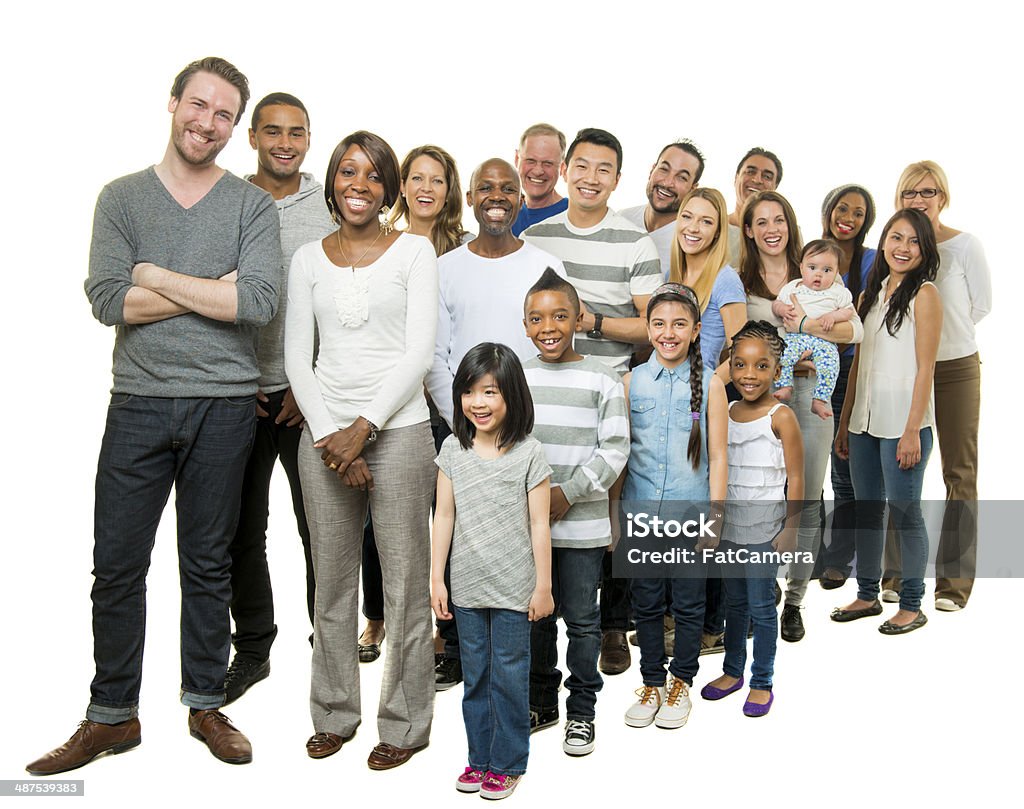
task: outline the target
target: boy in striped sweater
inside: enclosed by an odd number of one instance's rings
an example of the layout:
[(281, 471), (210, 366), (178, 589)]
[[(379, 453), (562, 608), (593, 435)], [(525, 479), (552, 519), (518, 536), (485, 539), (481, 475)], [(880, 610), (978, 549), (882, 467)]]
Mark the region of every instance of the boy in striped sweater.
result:
[(603, 683), (597, 667), (601, 643), (600, 609), (597, 598), (602, 560), (611, 542), (609, 492), (625, 466), (629, 451), (629, 431), (623, 385), (614, 369), (595, 357), (583, 356), (573, 348), (573, 338), (581, 310), (576, 288), (549, 268), (526, 295), (524, 326), (540, 354), (523, 365), (535, 405), (535, 425), (532, 435), (543, 444), (547, 461), (552, 468), (551, 485), (552, 588), (556, 613), (531, 625), (531, 731), (558, 724), (558, 689), (562, 674), (557, 668), (557, 614), (565, 621), (568, 640), (566, 663), (568, 670), (564, 751), (570, 755), (585, 755), (593, 751), (596, 695)]

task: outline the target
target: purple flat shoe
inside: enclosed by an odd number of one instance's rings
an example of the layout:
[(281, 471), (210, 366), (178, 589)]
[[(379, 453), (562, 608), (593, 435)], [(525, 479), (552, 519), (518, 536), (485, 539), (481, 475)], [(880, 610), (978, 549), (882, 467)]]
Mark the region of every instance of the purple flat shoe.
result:
[(742, 676), (734, 685), (726, 689), (721, 689), (710, 684), (705, 685), (700, 692), (702, 699), (714, 701), (721, 699), (733, 693), (743, 687), (744, 681)]
[(762, 704), (754, 703), (748, 700), (744, 702), (743, 711), (744, 715), (751, 717), (760, 717), (768, 714), (773, 703), (774, 697), (773, 692), (770, 692), (768, 703)]

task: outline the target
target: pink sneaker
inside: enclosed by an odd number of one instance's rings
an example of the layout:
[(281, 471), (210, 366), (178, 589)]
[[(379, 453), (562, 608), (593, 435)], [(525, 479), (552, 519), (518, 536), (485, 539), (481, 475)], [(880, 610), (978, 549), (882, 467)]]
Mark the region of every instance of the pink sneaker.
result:
[(473, 769), (467, 765), (463, 774), (458, 777), (456, 783), (456, 787), (458, 791), (468, 793), (479, 792), (486, 776), (483, 771)]
[(482, 798), (494, 800), (502, 799), (508, 796), (514, 791), (522, 776), (500, 775), (488, 772), (480, 788), (480, 794)]

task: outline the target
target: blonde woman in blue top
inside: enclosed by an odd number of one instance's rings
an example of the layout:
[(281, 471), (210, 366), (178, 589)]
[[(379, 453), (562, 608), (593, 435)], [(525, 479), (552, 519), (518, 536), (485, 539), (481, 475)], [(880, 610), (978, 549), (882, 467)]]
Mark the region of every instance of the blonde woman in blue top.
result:
[(698, 301), (702, 324), (700, 343), (704, 364), (713, 368), (717, 366), (724, 348), (728, 347), (731, 337), (747, 319), (746, 295), (739, 274), (728, 264), (728, 213), (724, 197), (714, 188), (695, 188), (682, 199), (676, 221), (676, 238), (671, 249), (670, 281), (685, 285), (693, 291)]

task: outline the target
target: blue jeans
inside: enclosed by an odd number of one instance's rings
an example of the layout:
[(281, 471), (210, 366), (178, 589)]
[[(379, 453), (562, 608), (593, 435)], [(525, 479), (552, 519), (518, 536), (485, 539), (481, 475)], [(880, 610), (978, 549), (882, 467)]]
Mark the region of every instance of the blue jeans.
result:
[(181, 597), (181, 703), (197, 709), (217, 708), (224, 703), (224, 681), (231, 644), (229, 612), (231, 593), (229, 548), (238, 520), (243, 476), (255, 429), (255, 397), (171, 399), (115, 394), (111, 397), (97, 471), (95, 497), (94, 585), (92, 589), (95, 674), (87, 719), (112, 724), (137, 716), (142, 669), (146, 608), (146, 578), (158, 524), (173, 484), (175, 488)]
[(534, 711), (556, 709), (558, 705), (558, 689), (562, 675), (558, 669), (557, 634), (556, 616), (560, 615), (565, 622), (568, 641), (566, 664), (570, 674), (565, 683), (569, 693), (566, 702), (566, 718), (588, 721), (594, 721), (597, 692), (603, 687), (603, 681), (597, 669), (601, 643), (601, 615), (596, 593), (602, 576), (602, 562), (607, 555), (606, 548), (552, 548), (552, 590), (555, 606), (554, 614), (533, 623), (531, 635), (530, 704)]
[[(728, 563), (722, 565), (723, 585), (727, 607), (724, 642), (725, 646), (724, 673), (731, 677), (740, 678), (744, 676), (747, 654), (747, 631), (749, 624), (753, 624), (753, 659), (749, 684), (751, 688), (771, 690), (773, 683), (773, 674), (778, 632), (778, 621), (775, 603), (775, 583), (779, 566), (768, 563)], [(764, 553), (772, 551), (771, 542), (748, 545), (738, 545), (723, 539), (719, 546), (722, 551), (745, 549), (751, 552)]]
[[(641, 652), (640, 669), (644, 685), (661, 686), (665, 685), (665, 664), (673, 676), (691, 685), (698, 670), (698, 661), (705, 618), (706, 584), (706, 572), (702, 563), (693, 563), (691, 575), (685, 578), (635, 578), (630, 581), (631, 593), (638, 644)], [(668, 661), (665, 651), (663, 619), (667, 608), (675, 621), (675, 637), (672, 660)]]
[(856, 496), (856, 536), (858, 599), (874, 601), (879, 595), (884, 534), (883, 520), (886, 503), (890, 506), (892, 522), (900, 537), (903, 582), (900, 594), (900, 609), (918, 612), (925, 589), (924, 576), (928, 554), (928, 538), (920, 504), (924, 473), (933, 443), (932, 429), (927, 427), (920, 431), (921, 461), (911, 469), (900, 470), (896, 457), (898, 439), (880, 439), (866, 433), (849, 435), (850, 470)]
[(526, 770), (529, 752), (530, 719), (529, 712), (530, 626), (527, 613), (501, 609), (456, 608), (464, 685), (463, 713), (468, 745), (468, 763), (471, 768), (500, 775), (521, 776)]

